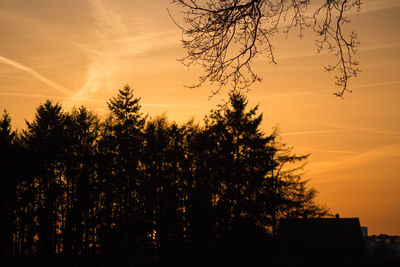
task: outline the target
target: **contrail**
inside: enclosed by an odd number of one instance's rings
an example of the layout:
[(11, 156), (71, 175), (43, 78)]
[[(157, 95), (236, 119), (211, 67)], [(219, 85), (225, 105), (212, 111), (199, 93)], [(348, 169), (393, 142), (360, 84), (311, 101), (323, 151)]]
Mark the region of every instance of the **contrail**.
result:
[[(341, 159), (335, 160), (328, 160), (324, 161), (312, 162), (309, 165), (310, 171), (308, 172), (309, 176), (324, 173), (328, 173), (330, 172), (348, 168), (348, 166), (358, 166), (366, 164), (370, 164), (372, 162), (376, 163), (378, 159), (387, 161), (384, 157), (389, 157), (395, 160), (400, 156), (400, 143), (395, 143), (384, 146), (377, 147), (365, 152), (360, 152), (356, 154)], [(325, 182), (329, 182), (326, 179)]]
[(44, 99), (42, 98), (51, 99), (59, 99), (61, 100), (65, 98), (61, 96), (54, 96), (38, 94), (30, 94), (18, 93), (0, 92), (0, 96), (15, 96), (20, 97), (35, 98), (39, 98)]
[(149, 19), (145, 14), (135, 13), (128, 18), (126, 13), (114, 8), (115, 7), (110, 1), (94, 0), (86, 0), (90, 8), (90, 13), (92, 16), (95, 26), (93, 30), (97, 37), (97, 42), (90, 47), (86, 45), (76, 44), (80, 46), (86, 51), (91, 53), (91, 57), (84, 82), (77, 91), (66, 100), (65, 103), (71, 103), (83, 100), (101, 90), (105, 88), (110, 88), (113, 83), (114, 77), (124, 73), (128, 70), (135, 72), (131, 68), (131, 62), (127, 60), (134, 56), (149, 52), (152, 49), (157, 49), (178, 42), (179, 33), (175, 29), (169, 32), (162, 29), (156, 32), (151, 32), (136, 29), (138, 25), (144, 21), (149, 24)]
[(304, 135), (317, 134), (334, 133), (346, 132), (353, 131), (362, 131), (362, 129), (338, 129), (336, 130), (321, 130), (307, 131), (289, 132), (284, 133), (280, 134), (283, 136), (298, 135)]
[(400, 80), (396, 80), (394, 81), (389, 81), (385, 82), (373, 83), (361, 85), (352, 86), (351, 88), (357, 88), (372, 87), (376, 86), (393, 85), (400, 84)]
[(389, 9), (399, 7), (400, 5), (399, 1), (397, 0), (368, 0), (363, 3), (361, 8), (361, 12), (369, 12), (373, 11)]
[(70, 95), (70, 91), (62, 86), (48, 79), (39, 73), (35, 70), (29, 67), (23, 65), (17, 62), (4, 57), (0, 56), (0, 62), (8, 65), (20, 70), (24, 71), (28, 73), (38, 80), (44, 83), (68, 97), (69, 93)]
[[(0, 96), (13, 96), (20, 97), (48, 99), (55, 99), (64, 100), (65, 98), (66, 97), (60, 96), (47, 95), (39, 94), (28, 94), (22, 93), (4, 92), (0, 92)], [(167, 107), (176, 108), (202, 108), (207, 107), (203, 105), (181, 104), (171, 104), (149, 103), (143, 103), (142, 106), (148, 107), (169, 108)], [(87, 102), (100, 103), (106, 103), (106, 100), (102, 99), (89, 98), (85, 98), (86, 103)], [(71, 99), (74, 100), (74, 98)]]
[(290, 132), (280, 134), (283, 136), (300, 135), (320, 134), (350, 132), (368, 132), (372, 133), (391, 134), (399, 134), (400, 132), (399, 131), (370, 128), (350, 128), (346, 129), (341, 129), (321, 130), (306, 131)]
[[(107, 77), (110, 81), (110, 76), (115, 72), (119, 64), (119, 58), (115, 56), (115, 51), (119, 51), (121, 47), (112, 46), (115, 45), (115, 40), (126, 35), (126, 29), (117, 13), (110, 8), (106, 7), (102, 1), (94, 0), (87, 0), (87, 3), (92, 7), (92, 13), (96, 26), (95, 31), (99, 39), (99, 43), (102, 44), (100, 49), (95, 49), (96, 53), (92, 54), (92, 60), (87, 71), (86, 80), (82, 86), (72, 95), (66, 100), (64, 104), (69, 105), (73, 102), (80, 101), (87, 99), (90, 94), (100, 90), (104, 84)], [(114, 43), (110, 47), (110, 43)]]
[[(318, 52), (314, 51), (309, 51), (307, 52), (296, 54), (287, 54), (280, 56), (276, 57), (280, 60), (293, 59), (307, 57), (322, 56), (326, 56), (330, 54), (323, 53), (319, 54)], [(388, 44), (380, 44), (372, 46), (360, 46), (358, 50), (359, 51), (363, 51), (380, 50), (398, 48), (400, 45), (400, 43), (390, 43)], [(263, 61), (263, 58), (258, 61)]]
[(306, 147), (297, 146), (296, 149), (297, 150), (307, 151), (307, 153), (312, 152), (321, 152), (328, 153), (345, 154), (357, 154), (360, 152), (348, 150), (336, 150), (322, 149)]
[[(311, 94), (325, 92), (331, 88), (325, 88), (323, 89), (308, 90), (300, 91), (293, 91), (285, 93), (280, 93), (264, 95), (258, 98), (263, 99), (275, 97), (282, 97), (295, 96)], [(397, 85), (400, 84), (400, 80), (396, 80), (392, 81), (374, 83), (364, 84), (352, 86), (349, 89), (365, 88), (379, 86), (393, 85)], [(294, 90), (293, 88), (290, 89)]]

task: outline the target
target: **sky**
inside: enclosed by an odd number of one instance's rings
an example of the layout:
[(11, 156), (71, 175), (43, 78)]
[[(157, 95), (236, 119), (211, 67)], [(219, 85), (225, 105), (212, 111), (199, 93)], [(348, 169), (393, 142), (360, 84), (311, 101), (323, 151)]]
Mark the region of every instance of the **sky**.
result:
[[(254, 84), (248, 94), (250, 106), (259, 105), (264, 117), (262, 128), (267, 135), (278, 125), (284, 142), (293, 147), (296, 154), (311, 153), (304, 176), (319, 193), (317, 200), (342, 217), (359, 217), (362, 226), (367, 226), (370, 234), (400, 235), (400, 4), (400, 0), (364, 0), (361, 11), (350, 15), (352, 21), (346, 28), (357, 32), (361, 43), (357, 55), (362, 72), (350, 82), (351, 93), (342, 98), (335, 97), (334, 75), (323, 71), (323, 66), (335, 61), (332, 55), (316, 52), (313, 33), (309, 32), (300, 40), (295, 32), (286, 37), (278, 36), (272, 40), (278, 65), (270, 64), (261, 56), (255, 60), (254, 67), (264, 81)], [(59, 102), (68, 110), (75, 106), (85, 105), (103, 117), (107, 112), (106, 101), (128, 83), (141, 99), (143, 111), (153, 117), (165, 113), (170, 120), (181, 123), (193, 119), (198, 122), (227, 97), (225, 91), (209, 100), (210, 86), (193, 89), (185, 87), (196, 82), (201, 70), (196, 67), (189, 69), (176, 60), (186, 55), (180, 43), (181, 33), (169, 16), (167, 8), (173, 16), (179, 17), (179, 9), (165, 0), (35, 0), (0, 0), (0, 110), (6, 108), (12, 117), (14, 128), (24, 129), (26, 120), (32, 120), (37, 106), (49, 99)]]

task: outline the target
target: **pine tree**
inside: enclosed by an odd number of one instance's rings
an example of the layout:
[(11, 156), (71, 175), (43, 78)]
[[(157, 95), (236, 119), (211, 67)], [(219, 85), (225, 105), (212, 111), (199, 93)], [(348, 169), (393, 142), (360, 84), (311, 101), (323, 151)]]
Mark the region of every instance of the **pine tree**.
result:
[[(206, 119), (203, 135), (200, 139), (202, 161), (199, 166), (201, 174), (199, 184), (204, 185), (203, 198), (208, 198), (210, 208), (205, 216), (215, 218), (209, 222), (209, 232), (216, 236), (213, 242), (217, 245), (218, 250), (214, 252), (220, 260), (224, 261), (225, 253), (239, 255), (240, 251), (244, 255), (251, 255), (255, 251), (262, 241), (258, 237), (263, 236), (260, 221), (261, 207), (257, 201), (266, 175), (276, 165), (272, 159), (275, 149), (270, 145), (271, 137), (266, 135), (261, 131), (260, 126), (262, 119), (262, 115), (257, 115), (258, 106), (247, 111), (247, 101), (244, 95), (236, 93), (230, 95), (230, 104), (226, 109), (214, 111)], [(248, 257), (229, 257), (232, 264), (241, 260), (250, 262), (256, 258)], [(229, 264), (229, 262), (221, 262), (221, 264)]]
[(293, 151), (293, 147), (289, 147), (282, 142), (277, 129), (275, 129), (272, 135), (273, 139), (272, 145), (276, 148), (276, 153), (274, 153), (273, 159), (277, 166), (269, 172), (265, 181), (265, 189), (264, 193), (269, 199), (264, 203), (265, 207), (265, 216), (270, 219), (272, 233), (276, 235), (279, 225), (279, 221), (284, 218), (295, 218), (320, 217), (329, 216), (329, 209), (321, 206), (314, 200), (317, 193), (313, 188), (307, 188), (308, 180), (303, 179), (304, 174), (303, 170), (306, 163), (305, 162), (310, 155), (296, 155)]
[(127, 266), (131, 260), (131, 258), (139, 253), (135, 250), (138, 246), (134, 244), (130, 245), (129, 242), (138, 240), (137, 235), (142, 233), (138, 230), (141, 227), (138, 221), (136, 210), (140, 210), (140, 201), (138, 198), (138, 189), (142, 183), (140, 160), (143, 147), (143, 130), (146, 119), (140, 111), (140, 98), (135, 98), (133, 89), (127, 85), (119, 91), (118, 95), (107, 102), (111, 115), (103, 125), (102, 136), (99, 145), (102, 152), (101, 173), (101, 178), (104, 184), (105, 200), (106, 209), (108, 213), (106, 217), (106, 224), (108, 229), (103, 238), (106, 246), (104, 249), (113, 251), (109, 257), (123, 257)]
[(232, 94), (230, 100), (230, 107), (223, 111), (219, 110), (214, 112), (206, 122), (206, 127), (205, 132), (210, 138), (210, 143), (207, 151), (210, 159), (209, 173), (210, 181), (215, 187), (213, 205), (222, 208), (225, 214), (220, 226), (225, 227), (230, 227), (230, 222), (244, 218), (255, 220), (257, 216), (255, 198), (264, 180), (266, 173), (272, 169), (276, 163), (271, 159), (275, 150), (270, 144), (271, 137), (266, 135), (260, 130), (260, 126), (262, 119), (262, 115), (256, 115), (258, 105), (246, 112), (247, 100), (242, 94)]
[(100, 123), (97, 116), (82, 106), (72, 111), (66, 118), (66, 132), (65, 169), (64, 184), (65, 198), (63, 218), (64, 224), (62, 231), (63, 254), (70, 259), (74, 259), (77, 255), (81, 253), (85, 255), (95, 255), (98, 251), (99, 229), (102, 227), (99, 219), (99, 213), (101, 209), (101, 205), (99, 185), (98, 168), (97, 160), (98, 150), (97, 142), (99, 137), (99, 131)]
[(10, 249), (12, 245), (11, 239), (12, 235), (13, 215), (12, 217), (15, 201), (15, 196), (17, 176), (17, 170), (18, 166), (17, 161), (16, 132), (12, 130), (11, 122), (11, 118), (5, 109), (0, 121), (0, 199), (0, 265), (5, 265), (5, 260), (8, 253), (10, 253)]
[(66, 146), (65, 139), (66, 141), (66, 116), (60, 104), (54, 104), (50, 101), (47, 101), (38, 107), (33, 122), (27, 122), (27, 130), (23, 131), (22, 142), (27, 154), (28, 161), (25, 162), (24, 167), (26, 171), (23, 178), (20, 182), (20, 205), (22, 205), (24, 212), (20, 215), (26, 218), (19, 231), (20, 238), (30, 240), (24, 249), (31, 252), (24, 252), (25, 256), (37, 252), (42, 258), (44, 262), (50, 261), (51, 255), (60, 251), (62, 236), (60, 230), (61, 217), (63, 211), (64, 193), (64, 181), (65, 167), (64, 163)]

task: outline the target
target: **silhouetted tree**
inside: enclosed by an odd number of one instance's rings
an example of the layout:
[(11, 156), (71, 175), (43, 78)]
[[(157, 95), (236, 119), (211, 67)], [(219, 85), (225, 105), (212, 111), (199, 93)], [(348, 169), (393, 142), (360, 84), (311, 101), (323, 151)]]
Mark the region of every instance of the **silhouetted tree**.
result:
[(281, 219), (291, 217), (312, 217), (325, 216), (328, 212), (314, 202), (315, 191), (307, 187), (301, 171), (306, 156), (297, 156), (280, 139), (276, 131), (268, 136), (260, 128), (263, 114), (257, 114), (258, 106), (248, 109), (246, 97), (239, 93), (232, 93), (226, 109), (212, 111), (201, 126), (190, 122), (180, 125), (169, 121), (163, 116), (148, 120), (140, 112), (140, 101), (127, 85), (108, 103), (111, 114), (102, 123), (97, 116), (83, 107), (65, 113), (61, 105), (48, 101), (38, 107), (34, 118), (20, 136), (12, 130), (10, 117), (6, 112), (0, 120), (1, 191), (0, 202), (2, 257), (13, 260), (10, 265), (23, 266), (110, 266), (234, 265), (273, 265), (274, 253), (274, 235)]
[(258, 200), (265, 205), (265, 211), (264, 216), (270, 221), (272, 233), (276, 235), (279, 223), (282, 218), (306, 218), (321, 217), (330, 215), (328, 209), (320, 206), (314, 200), (317, 192), (313, 189), (309, 189), (306, 187), (308, 180), (303, 180), (303, 170), (305, 163), (309, 155), (297, 155), (292, 152), (293, 148), (288, 146), (282, 142), (277, 129), (272, 134), (272, 145), (276, 150), (273, 157), (273, 161), (277, 164), (267, 175), (264, 186), (264, 194), (267, 198)]
[[(136, 250), (137, 247), (142, 245), (143, 238), (137, 236), (143, 233), (139, 230), (142, 226), (136, 215), (140, 213), (142, 206), (138, 190), (142, 183), (140, 174), (141, 170), (140, 162), (143, 144), (143, 130), (146, 118), (140, 112), (141, 107), (139, 103), (140, 99), (135, 97), (132, 89), (127, 84), (123, 89), (119, 90), (119, 94), (108, 102), (108, 106), (111, 112), (111, 115), (104, 124), (100, 148), (103, 154), (101, 173), (102, 178), (105, 183), (104, 187), (105, 191), (105, 204), (108, 215), (106, 218), (107, 222), (108, 233), (104, 236), (104, 242), (108, 243), (108, 249), (116, 251), (114, 257), (120, 254), (125, 260), (127, 266), (131, 258), (140, 255)], [(131, 245), (128, 243), (135, 240), (140, 243)]]
[(143, 157), (144, 175), (141, 190), (145, 214), (145, 223), (144, 228), (149, 238), (148, 242), (153, 251), (157, 255), (160, 248), (168, 249), (168, 245), (175, 246), (172, 243), (173, 239), (179, 236), (178, 230), (177, 205), (177, 189), (174, 184), (178, 178), (175, 174), (179, 173), (179, 166), (177, 166), (173, 153), (176, 148), (172, 146), (175, 139), (176, 132), (172, 131), (173, 126), (168, 124), (165, 118), (161, 117), (147, 123), (144, 136), (144, 145)]
[(220, 87), (212, 94), (218, 93), (223, 86), (233, 86), (231, 91), (248, 88), (251, 84), (262, 79), (252, 70), (252, 61), (258, 54), (265, 53), (271, 63), (277, 63), (273, 52), (272, 37), (278, 33), (280, 28), (286, 35), (294, 28), (298, 28), (300, 38), (306, 28), (312, 28), (317, 36), (316, 42), (318, 51), (325, 49), (337, 56), (337, 62), (326, 67), (327, 72), (337, 70), (336, 85), (341, 88), (334, 94), (341, 96), (348, 91), (348, 80), (358, 73), (358, 63), (354, 58), (358, 44), (356, 33), (352, 32), (347, 37), (342, 26), (350, 21), (345, 15), (352, 9), (359, 9), (361, 5), (361, 0), (326, 0), (322, 1), (298, 0), (289, 1), (283, 0), (268, 1), (264, 0), (209, 0), (205, 1), (195, 0), (173, 0), (173, 2), (182, 7), (184, 15), (184, 26), (178, 25), (182, 31), (183, 38), (182, 43), (188, 54), (181, 60), (184, 65), (190, 66), (197, 63), (204, 69), (204, 74), (199, 77), (200, 82), (193, 87), (201, 86), (206, 81), (219, 83)]
[(67, 258), (76, 261), (69, 264), (77, 264), (77, 255), (81, 254), (90, 255), (95, 255), (99, 253), (100, 245), (100, 238), (99, 236), (101, 228), (100, 213), (103, 209), (102, 196), (98, 174), (98, 160), (99, 158), (98, 145), (100, 122), (97, 116), (83, 107), (81, 107), (72, 111), (66, 118), (66, 138), (63, 142), (66, 144), (65, 157), (64, 196), (64, 200), (63, 207), (64, 211), (63, 216), (62, 240), (63, 254)]
[(11, 122), (11, 118), (5, 109), (0, 120), (0, 173), (1, 171), (0, 180), (0, 260), (0, 265), (5, 265), (5, 259), (7, 254), (11, 252), (12, 243), (11, 241), (12, 237), (13, 219), (12, 221), (16, 189), (17, 173), (16, 169), (18, 165), (16, 163), (17, 161), (16, 132), (12, 130)]
[[(259, 215), (262, 211), (257, 201), (264, 181), (267, 174), (276, 165), (272, 159), (275, 148), (270, 145), (271, 137), (265, 135), (260, 129), (260, 124), (262, 120), (262, 115), (256, 115), (257, 107), (246, 111), (247, 101), (244, 95), (235, 93), (230, 96), (230, 106), (225, 110), (214, 111), (205, 121), (204, 137), (201, 142), (203, 146), (201, 153), (203, 159), (199, 168), (203, 169), (201, 179), (206, 180), (200, 183), (209, 187), (204, 191), (209, 193), (208, 200), (211, 206), (211, 213), (214, 218), (213, 224), (214, 232), (219, 249), (228, 253), (235, 251), (234, 256), (242, 250), (242, 255), (250, 255), (243, 252), (254, 248), (251, 243), (246, 242), (248, 235), (262, 231)], [(230, 257), (233, 263), (240, 258)]]
[(27, 217), (28, 222), (21, 226), (19, 232), (20, 238), (30, 240), (33, 244), (33, 248), (23, 248), (32, 251), (28, 254), (37, 252), (42, 258), (44, 265), (51, 265), (50, 261), (54, 254), (63, 250), (59, 241), (62, 237), (62, 225), (65, 177), (64, 175), (65, 169), (64, 162), (66, 145), (64, 141), (66, 137), (65, 125), (66, 115), (63, 111), (61, 105), (47, 101), (46, 103), (38, 106), (33, 123), (27, 122), (27, 129), (23, 133), (22, 140), (23, 144), (27, 151), (27, 155), (29, 160), (25, 166), (27, 172), (20, 183), (21, 199), (24, 211), (23, 215)]

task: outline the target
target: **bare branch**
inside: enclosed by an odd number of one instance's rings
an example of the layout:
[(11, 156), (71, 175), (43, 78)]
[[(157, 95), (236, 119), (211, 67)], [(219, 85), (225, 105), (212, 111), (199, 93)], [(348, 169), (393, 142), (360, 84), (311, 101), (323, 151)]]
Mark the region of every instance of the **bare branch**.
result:
[(252, 61), (260, 54), (265, 53), (270, 63), (276, 64), (271, 38), (278, 32), (284, 21), (290, 22), (282, 31), (287, 35), (294, 28), (298, 29), (300, 39), (305, 28), (312, 28), (317, 35), (316, 43), (318, 52), (325, 50), (336, 55), (337, 63), (324, 67), (328, 72), (337, 71), (336, 84), (340, 89), (335, 95), (342, 97), (345, 92), (351, 92), (348, 88), (348, 80), (359, 72), (357, 61), (353, 59), (359, 44), (356, 33), (352, 32), (347, 38), (343, 32), (343, 25), (349, 21), (344, 14), (353, 8), (360, 8), (362, 0), (324, 0), (321, 5), (313, 12), (309, 13), (310, 0), (172, 0), (172, 2), (182, 7), (184, 16), (184, 27), (175, 22), (182, 31), (182, 44), (188, 54), (180, 60), (185, 66), (200, 65), (203, 69), (203, 75), (199, 76), (199, 81), (189, 87), (198, 87), (207, 82), (218, 85), (216, 90), (212, 91), (212, 96), (219, 93), (223, 87), (230, 86), (231, 91), (247, 89), (255, 82), (262, 80), (252, 69)]

